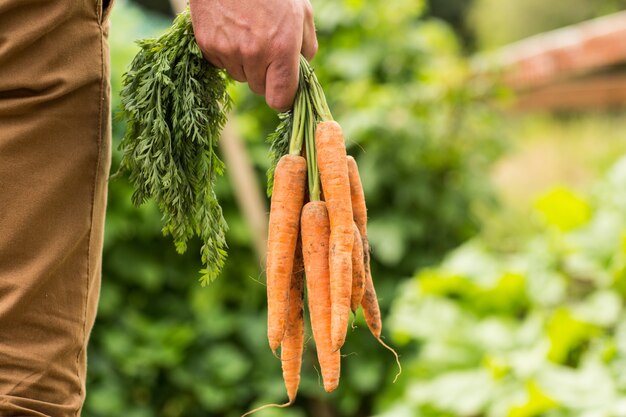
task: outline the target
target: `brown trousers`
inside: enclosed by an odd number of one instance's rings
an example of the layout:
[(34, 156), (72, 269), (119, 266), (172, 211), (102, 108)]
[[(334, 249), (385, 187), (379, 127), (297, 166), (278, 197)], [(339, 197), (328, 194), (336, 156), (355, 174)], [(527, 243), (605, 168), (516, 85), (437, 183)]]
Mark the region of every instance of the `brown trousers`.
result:
[(29, 416), (74, 417), (79, 415), (85, 397), (86, 345), (95, 318), (100, 285), (101, 256), (107, 180), (110, 162), (110, 95), (106, 15), (101, 0), (0, 0), (0, 416)]

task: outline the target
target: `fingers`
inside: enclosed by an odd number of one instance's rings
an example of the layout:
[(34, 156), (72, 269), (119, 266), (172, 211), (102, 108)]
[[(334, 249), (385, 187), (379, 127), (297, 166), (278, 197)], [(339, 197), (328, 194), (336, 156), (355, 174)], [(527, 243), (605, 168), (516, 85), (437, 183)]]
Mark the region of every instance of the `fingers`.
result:
[(267, 69), (266, 82), (266, 101), (269, 106), (278, 111), (285, 111), (291, 108), (294, 100), (298, 85), (299, 61), (299, 52), (286, 55), (280, 55), (280, 58), (272, 62)]
[(224, 61), (224, 68), (233, 79), (242, 83), (248, 81), (243, 67), (240, 60), (229, 59)]
[(205, 59), (210, 63), (217, 68), (226, 70), (229, 75), (235, 80), (241, 82), (246, 82), (247, 79), (246, 74), (243, 68), (242, 61), (237, 54), (233, 53), (234, 48), (228, 48), (218, 49), (217, 44), (207, 44), (206, 38), (197, 38), (199, 46)]
[(317, 51), (317, 42), (313, 17), (313, 10), (309, 0), (252, 0), (244, 2), (237, 0), (190, 0), (191, 16), (197, 43), (206, 59), (215, 66), (226, 70), (233, 79), (240, 82), (248, 82), (250, 88), (254, 93), (265, 96), (267, 104), (278, 111), (285, 111), (291, 107), (298, 87), (299, 61), (301, 53), (306, 59), (311, 60)]
[(247, 81), (249, 85), (250, 90), (254, 93), (258, 95), (265, 95), (266, 85), (266, 72), (267, 66), (249, 65), (244, 65), (244, 70)]
[(286, 48), (282, 50), (279, 49), (276, 55), (277, 59), (271, 63), (267, 68), (265, 91), (266, 101), (269, 106), (278, 111), (285, 111), (291, 108), (298, 88), (298, 80), (300, 52), (309, 61), (315, 56), (318, 46), (315, 30), (312, 6), (308, 0), (305, 0), (304, 11), (304, 17), (302, 27), (302, 38), (300, 44), (300, 50)]
[(203, 52), (204, 58), (211, 64), (215, 67), (219, 69), (225, 69), (225, 67), (222, 61), (216, 56), (211, 55), (211, 56), (206, 53)]
[(308, 61), (312, 60), (316, 53), (318, 48), (318, 44), (316, 36), (312, 7), (308, 0), (307, 2), (306, 0), (303, 30), (303, 36), (301, 53)]
[(259, 95), (265, 95), (266, 85), (266, 72), (269, 64), (268, 63), (265, 51), (263, 47), (254, 47), (254, 45), (249, 45), (242, 50), (243, 68), (250, 90)]

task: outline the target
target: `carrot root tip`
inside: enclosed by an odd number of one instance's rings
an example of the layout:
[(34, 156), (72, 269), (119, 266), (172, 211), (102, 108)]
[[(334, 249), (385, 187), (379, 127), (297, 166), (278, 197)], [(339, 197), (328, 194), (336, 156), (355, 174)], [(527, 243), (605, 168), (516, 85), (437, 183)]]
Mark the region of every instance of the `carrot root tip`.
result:
[(342, 340), (336, 341), (332, 343), (333, 352), (336, 352), (340, 350), (344, 344), (345, 342), (345, 336)]
[(398, 372), (395, 376), (393, 382), (394, 383), (395, 383), (402, 372), (402, 367), (399, 358), (399, 356), (396, 351), (385, 343), (384, 342), (381, 338), (382, 337), (377, 337), (378, 342), (384, 347), (390, 351), (394, 355), (398, 368)]
[(267, 408), (272, 407), (283, 408), (288, 406), (292, 404), (291, 400), (286, 403), (282, 404), (267, 404), (259, 407), (255, 409), (249, 411), (242, 415), (241, 417), (245, 417), (252, 414)]
[(324, 390), (328, 393), (333, 392), (338, 386), (338, 382), (336, 383), (329, 384), (324, 386)]
[(351, 322), (351, 329), (354, 330), (358, 327), (355, 325), (356, 319), (356, 310), (353, 310), (353, 318)]
[(271, 349), (273, 356), (277, 359), (281, 359), (280, 355), (277, 352), (278, 348), (273, 348)]

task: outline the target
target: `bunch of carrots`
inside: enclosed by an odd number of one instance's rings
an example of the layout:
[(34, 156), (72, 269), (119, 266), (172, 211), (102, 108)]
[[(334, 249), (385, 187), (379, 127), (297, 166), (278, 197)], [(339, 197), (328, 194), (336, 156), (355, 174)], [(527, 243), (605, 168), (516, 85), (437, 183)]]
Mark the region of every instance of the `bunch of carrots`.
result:
[(367, 211), (364, 195), (356, 161), (351, 156), (347, 156), (343, 133), (339, 124), (333, 120), (320, 85), (306, 60), (301, 59), (300, 84), (293, 111), (288, 151), (279, 159), (274, 171), (269, 226), (267, 268), (268, 338), (270, 347), (275, 354), (279, 346), (284, 379), (289, 401), (284, 404), (270, 404), (251, 411), (245, 415), (269, 406), (288, 406), (294, 402), (299, 384), (304, 344), (304, 289), (306, 284), (310, 320), (325, 391), (330, 392), (337, 388), (340, 375), (340, 350), (346, 338), (350, 315), (361, 306), (370, 331), (381, 344), (393, 352), (401, 371), (397, 354), (381, 340), (382, 320), (370, 269), (370, 249), (367, 234)]
[[(398, 355), (381, 340), (382, 321), (370, 270), (366, 204), (356, 161), (347, 155), (341, 126), (333, 120), (322, 89), (308, 61), (300, 59), (300, 80), (293, 110), (280, 115), (281, 123), (270, 137), (272, 166), (268, 172), (268, 192), (272, 193), (268, 242), (267, 279), (269, 344), (274, 354), (280, 346), (283, 374), (289, 401), (283, 405), (269, 404), (245, 414), (270, 406), (286, 406), (293, 403), (298, 389), (304, 344), (304, 289), (306, 284), (311, 325), (325, 390), (330, 392), (338, 387), (340, 372), (340, 350), (345, 341), (350, 313), (362, 307), (367, 324), (375, 338), (394, 354), (401, 373)], [(213, 188), (215, 179), (224, 169), (216, 153), (217, 142), (231, 102), (227, 92), (228, 75), (206, 62), (195, 41), (189, 8), (176, 18), (172, 27), (158, 39), (147, 39), (140, 42), (141, 49), (124, 77), (122, 96), (123, 111), (128, 119), (128, 130), (120, 146), (124, 153), (119, 173), (128, 172), (135, 189), (132, 201), (138, 205), (151, 197), (156, 201), (166, 222), (163, 231), (173, 236), (178, 251), (184, 252), (188, 240), (196, 234), (203, 239), (202, 260), (206, 264), (201, 280), (204, 285), (219, 276), (226, 256), (225, 233), (227, 226)]]

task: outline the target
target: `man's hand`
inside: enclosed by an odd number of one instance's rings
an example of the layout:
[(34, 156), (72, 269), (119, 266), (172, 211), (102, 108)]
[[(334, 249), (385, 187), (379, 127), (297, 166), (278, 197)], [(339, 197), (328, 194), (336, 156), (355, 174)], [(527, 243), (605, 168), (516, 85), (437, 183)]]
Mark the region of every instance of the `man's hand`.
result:
[(308, 0), (190, 0), (191, 14), (196, 40), (206, 59), (217, 67), (226, 69), (232, 78), (241, 82), (248, 82), (250, 88), (254, 93), (265, 96), (267, 104), (276, 110), (284, 111), (292, 107), (298, 83), (300, 53), (310, 60), (317, 52), (317, 41), (314, 27), (312, 6)]

